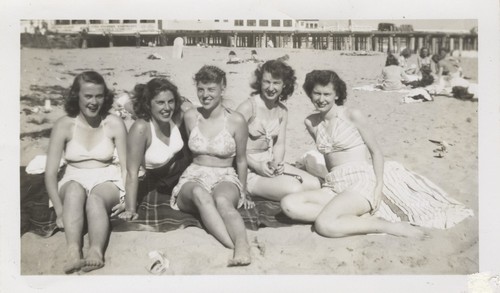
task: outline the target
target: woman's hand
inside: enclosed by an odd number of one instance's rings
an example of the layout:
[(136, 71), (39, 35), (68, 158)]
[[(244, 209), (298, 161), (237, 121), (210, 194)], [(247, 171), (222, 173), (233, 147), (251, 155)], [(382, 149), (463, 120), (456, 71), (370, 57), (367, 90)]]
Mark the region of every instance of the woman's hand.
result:
[(383, 193), (383, 185), (379, 184), (381, 185), (376, 185), (374, 191), (374, 198), (373, 205), (371, 213), (373, 215), (379, 209), (381, 201), (382, 201)]
[(247, 191), (244, 192), (245, 195), (243, 199), (243, 207), (246, 209), (250, 209), (255, 207), (255, 204), (250, 198)]
[(254, 170), (257, 174), (262, 176), (265, 177), (273, 177), (275, 173), (275, 170), (272, 165), (270, 161), (260, 161), (256, 168)]
[(110, 217), (114, 217), (118, 215), (124, 211), (125, 209), (125, 203), (120, 202), (120, 203), (116, 205), (112, 208), (112, 212), (110, 216)]
[(137, 219), (139, 215), (134, 211), (125, 210), (125, 211), (118, 215), (119, 218), (123, 220), (129, 221), (131, 220), (135, 220)]
[(64, 229), (64, 227), (62, 215), (61, 216), (57, 216), (56, 220), (56, 224), (59, 229)]
[(285, 169), (284, 164), (284, 162), (280, 162), (278, 163), (274, 163), (274, 175), (276, 176), (281, 175), (283, 174)]

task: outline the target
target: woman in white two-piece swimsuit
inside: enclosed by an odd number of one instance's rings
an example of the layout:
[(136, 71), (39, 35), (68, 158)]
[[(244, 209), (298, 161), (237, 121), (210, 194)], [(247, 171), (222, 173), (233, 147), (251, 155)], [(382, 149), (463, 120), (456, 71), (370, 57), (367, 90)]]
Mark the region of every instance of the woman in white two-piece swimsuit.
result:
[[(346, 85), (335, 72), (328, 70), (315, 70), (307, 74), (303, 87), (318, 112), (309, 116), (305, 120), (306, 128), (316, 143), (317, 148), (324, 156), (328, 172), (322, 189), (288, 195), (281, 202), (282, 209), (290, 218), (306, 222), (313, 222), (316, 232), (327, 237), (341, 237), (359, 234), (378, 233), (386, 233), (398, 236), (422, 238), (427, 234), (413, 225), (443, 229), (450, 227), (471, 215), (471, 211), (458, 202), (447, 196), (445, 192), (424, 177), (407, 170), (401, 164), (391, 161), (384, 163), (384, 158), (375, 138), (369, 129), (368, 123), (359, 110), (343, 107), (347, 94)], [(399, 208), (407, 217), (407, 221), (402, 221), (391, 208), (389, 202), (393, 208)], [(371, 163), (367, 154), (371, 154)]]
[(184, 142), (185, 138), (185, 130), (182, 124), (184, 110), (191, 108), (192, 104), (179, 95), (177, 87), (165, 78), (154, 78), (146, 84), (139, 84), (135, 86), (133, 99), (134, 113), (138, 118), (131, 127), (127, 139), (127, 167), (125, 211), (119, 214), (120, 218), (127, 220), (137, 219), (138, 190), (144, 188), (139, 188), (139, 171), (142, 166), (146, 169), (146, 173), (140, 184), (146, 184), (147, 193), (154, 189), (165, 194), (170, 193), (184, 169), (189, 165), (190, 157)]
[[(222, 105), (222, 97), (225, 92), (226, 84), (226, 76), (224, 71), (214, 66), (204, 66), (196, 73), (195, 78), (197, 93), (201, 106), (187, 111), (184, 116), (184, 120), (189, 137), (188, 145), (193, 157), (193, 162), (183, 173), (177, 185), (172, 192), (171, 207), (189, 213), (199, 213), (201, 220), (209, 232), (225, 246), (234, 249), (233, 256), (228, 265), (248, 265), (251, 261), (250, 249), (243, 220), (237, 209), (242, 206), (249, 209), (255, 205), (246, 198), (247, 161), (246, 156), (246, 146), (248, 135), (247, 125), (241, 114), (229, 110)], [(237, 172), (232, 165), (236, 163)]]
[[(108, 113), (113, 102), (113, 95), (108, 89), (102, 76), (96, 72), (88, 71), (76, 76), (65, 104), (65, 108), (67, 115), (57, 120), (52, 130), (49, 144), (45, 174), (45, 184), (52, 205), (57, 216), (56, 223), (59, 228), (64, 228), (67, 244), (67, 263), (63, 268), (66, 273), (72, 273), (81, 270), (86, 272), (104, 267), (104, 252), (110, 231), (109, 217), (117, 213), (124, 194), (123, 180), (125, 176), (126, 146), (126, 129), (122, 119)], [(82, 251), (83, 243), (83, 231), (85, 222), (87, 223), (90, 247), (84, 260)], [(63, 154), (67, 164), (63, 178), (57, 183), (58, 167)], [(115, 149), (118, 155), (120, 166), (113, 164)]]

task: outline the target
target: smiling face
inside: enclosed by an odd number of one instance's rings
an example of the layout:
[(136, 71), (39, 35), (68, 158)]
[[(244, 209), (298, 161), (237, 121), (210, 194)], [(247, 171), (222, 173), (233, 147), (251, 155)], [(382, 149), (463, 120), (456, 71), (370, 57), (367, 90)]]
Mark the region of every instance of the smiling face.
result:
[(265, 71), (262, 76), (261, 89), (261, 96), (264, 98), (271, 100), (277, 100), (281, 94), (284, 86), (284, 81), (280, 78), (273, 78), (272, 74), (266, 71)]
[(83, 82), (81, 85), (80, 90), (78, 94), (78, 102), (80, 111), (85, 117), (90, 118), (94, 118), (98, 116), (103, 105), (105, 97), (104, 94), (104, 85), (87, 82)]
[(163, 91), (157, 94), (151, 101), (151, 117), (158, 122), (163, 122), (165, 123), (171, 120), (174, 113), (175, 105), (175, 97), (171, 92), (167, 90), (168, 91)]
[(325, 86), (318, 84), (315, 85), (311, 93), (311, 100), (317, 110), (321, 113), (326, 113), (331, 110), (335, 103), (338, 98), (335, 90), (334, 89), (333, 83), (330, 82)]
[(202, 107), (206, 109), (212, 109), (218, 106), (221, 102), (223, 94), (226, 88), (220, 84), (212, 82), (207, 83), (197, 82), (197, 95)]

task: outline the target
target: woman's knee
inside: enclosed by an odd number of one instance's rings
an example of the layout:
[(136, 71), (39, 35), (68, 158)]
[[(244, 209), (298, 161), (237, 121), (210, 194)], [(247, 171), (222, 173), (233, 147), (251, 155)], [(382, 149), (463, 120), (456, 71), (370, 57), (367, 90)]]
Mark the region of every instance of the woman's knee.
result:
[(318, 234), (326, 237), (337, 238), (346, 236), (346, 234), (342, 231), (342, 227), (339, 226), (337, 221), (336, 220), (331, 218), (332, 217), (322, 217), (320, 214), (316, 220), (314, 224), (314, 229)]
[(65, 192), (65, 197), (69, 195), (70, 196), (74, 197), (75, 196), (86, 196), (86, 192), (85, 190), (80, 183), (73, 181), (69, 181), (65, 187), (64, 194)]
[(303, 178), (304, 180), (304, 182), (302, 183), (304, 191), (315, 190), (319, 189), (321, 188), (321, 184), (318, 178), (311, 175), (305, 178)]
[(286, 215), (292, 219), (296, 219), (297, 217), (297, 210), (302, 202), (303, 204), (303, 200), (302, 196), (294, 194), (292, 194), (282, 198), (280, 202), (281, 208)]
[(195, 186), (192, 190), (192, 196), (194, 204), (198, 207), (206, 206), (209, 205), (213, 205), (215, 204), (211, 194), (206, 190), (203, 188), (199, 186)]

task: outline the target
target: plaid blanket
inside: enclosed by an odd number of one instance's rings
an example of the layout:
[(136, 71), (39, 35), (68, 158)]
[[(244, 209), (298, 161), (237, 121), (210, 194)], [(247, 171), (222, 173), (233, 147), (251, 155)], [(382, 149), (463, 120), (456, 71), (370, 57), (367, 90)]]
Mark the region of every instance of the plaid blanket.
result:
[[(165, 232), (181, 228), (192, 226), (204, 228), (198, 216), (171, 209), (169, 201), (171, 196), (163, 190), (151, 189), (149, 184), (142, 184), (139, 194), (138, 219), (133, 221), (124, 221), (118, 218), (111, 218), (113, 232), (130, 231), (144, 231)], [(21, 215), (21, 236), (27, 232), (32, 232), (43, 237), (51, 237), (58, 229), (55, 222), (56, 218), (54, 210), (49, 208), (48, 204), (49, 200), (44, 183), (44, 175), (30, 175), (25, 173), (25, 168), (21, 167), (20, 173)], [(241, 208), (239, 211), (248, 229), (256, 230), (260, 227), (278, 227), (290, 225), (294, 222), (282, 213), (279, 203), (259, 198), (253, 198), (256, 204), (255, 208), (247, 210)]]

